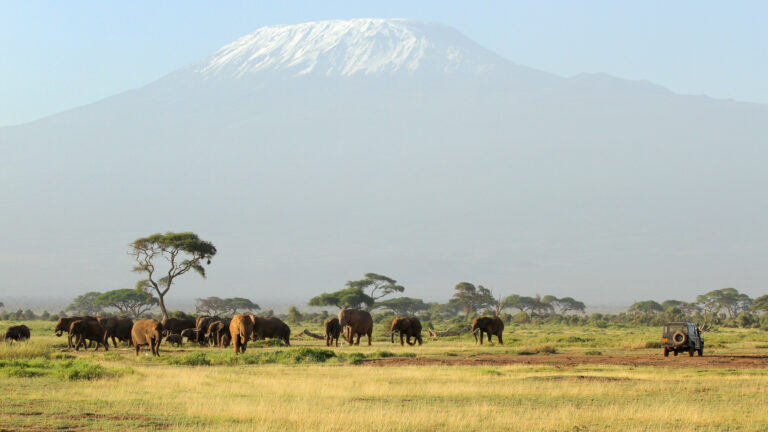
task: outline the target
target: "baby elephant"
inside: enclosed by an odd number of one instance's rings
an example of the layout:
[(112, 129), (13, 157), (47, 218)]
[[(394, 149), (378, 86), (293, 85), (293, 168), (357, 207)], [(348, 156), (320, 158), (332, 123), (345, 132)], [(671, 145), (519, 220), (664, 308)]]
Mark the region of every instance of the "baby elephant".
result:
[(171, 346), (182, 347), (182, 336), (179, 334), (169, 334), (166, 338), (166, 342), (170, 344)]
[(341, 327), (338, 318), (335, 317), (325, 322), (326, 345), (331, 347), (335, 340), (335, 346), (339, 347), (338, 346), (338, 339), (340, 335), (341, 331)]
[(17, 341), (31, 338), (30, 337), (30, 331), (28, 327), (24, 325), (19, 325), (15, 326), (12, 326), (7, 329), (5, 335), (5, 340), (12, 340)]

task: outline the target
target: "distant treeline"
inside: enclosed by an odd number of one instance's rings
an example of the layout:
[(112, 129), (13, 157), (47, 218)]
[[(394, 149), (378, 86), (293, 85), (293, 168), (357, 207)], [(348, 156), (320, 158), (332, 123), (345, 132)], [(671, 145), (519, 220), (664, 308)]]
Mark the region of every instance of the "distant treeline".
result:
[[(411, 297), (381, 298), (396, 292), (402, 292), (394, 280), (378, 275), (366, 274), (368, 280), (388, 279), (376, 289), (376, 300), (364, 290), (369, 284), (353, 281), (345, 289), (311, 298), (310, 306), (327, 306), (365, 308), (371, 311), (376, 322), (386, 322), (397, 316), (418, 316), (427, 327), (460, 328), (478, 315), (497, 315), (509, 324), (561, 324), (577, 326), (592, 325), (603, 327), (610, 325), (660, 325), (669, 321), (694, 321), (702, 324), (768, 329), (768, 294), (754, 299), (733, 288), (718, 289), (698, 296), (695, 302), (672, 300), (660, 302), (649, 300), (636, 302), (625, 312), (612, 314), (594, 313), (587, 315), (584, 303), (570, 297), (559, 298), (549, 295), (531, 297), (514, 294), (505, 297), (495, 296), (490, 289), (462, 281), (454, 287), (454, 294), (446, 303), (428, 302)], [(75, 315), (127, 315), (133, 318), (162, 318), (157, 307), (157, 300), (140, 287), (103, 292), (89, 292), (75, 298), (65, 310), (52, 314), (46, 311), (38, 315), (29, 309), (0, 313), (1, 320), (57, 320), (60, 316)], [(246, 298), (221, 298), (216, 296), (196, 299), (196, 314), (230, 316), (240, 312), (253, 312), (261, 316), (276, 316), (290, 323), (313, 322), (320, 324), (330, 316), (328, 310), (313, 312), (301, 312), (297, 306), (290, 307), (287, 313), (277, 315), (271, 310), (261, 310), (259, 305)], [(193, 316), (185, 312), (173, 311), (168, 315), (180, 318)]]

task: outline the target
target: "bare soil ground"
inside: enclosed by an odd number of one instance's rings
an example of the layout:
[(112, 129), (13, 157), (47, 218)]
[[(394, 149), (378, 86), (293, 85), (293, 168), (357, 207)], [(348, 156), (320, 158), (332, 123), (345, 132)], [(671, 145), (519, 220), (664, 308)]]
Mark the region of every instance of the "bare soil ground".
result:
[(371, 366), (438, 365), (455, 365), (459, 366), (474, 365), (556, 365), (565, 366), (588, 365), (614, 365), (637, 366), (724, 368), (768, 368), (768, 356), (754, 355), (715, 355), (699, 357), (690, 357), (686, 354), (664, 358), (661, 351), (657, 354), (601, 355), (591, 355), (564, 353), (560, 354), (515, 355), (505, 354), (486, 354), (473, 357), (442, 357), (438, 358), (426, 357), (407, 358), (401, 357), (394, 357), (366, 360), (363, 364)]

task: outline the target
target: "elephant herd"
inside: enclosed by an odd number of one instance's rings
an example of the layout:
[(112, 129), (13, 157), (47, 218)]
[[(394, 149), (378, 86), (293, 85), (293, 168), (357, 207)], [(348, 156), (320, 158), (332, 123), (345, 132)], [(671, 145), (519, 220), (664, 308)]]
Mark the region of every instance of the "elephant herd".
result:
[[(162, 321), (144, 319), (136, 321), (126, 317), (97, 317), (89, 316), (60, 318), (57, 322), (54, 331), (57, 337), (67, 333), (67, 346), (78, 350), (96, 344), (96, 350), (103, 346), (106, 352), (109, 348), (109, 339), (116, 348), (118, 341), (123, 341), (135, 348), (135, 355), (139, 355), (142, 347), (146, 346), (154, 356), (159, 356), (159, 347), (164, 337), (169, 344), (181, 346), (184, 338), (202, 346), (227, 347), (232, 344), (236, 354), (245, 352), (248, 341), (269, 338), (282, 340), (286, 345), (290, 345), (291, 328), (277, 317), (260, 317), (250, 314), (237, 314), (232, 319), (206, 315), (191, 319), (169, 318)], [(324, 322), (326, 346), (338, 345), (340, 335), (351, 344), (359, 345), (361, 337), (365, 336), (371, 346), (374, 320), (369, 312), (357, 309), (341, 309), (338, 315)], [(417, 317), (395, 317), (390, 326), (391, 343), (395, 343), (395, 334), (399, 334), (400, 344), (423, 344), (421, 323)], [(485, 335), (490, 342), (492, 336), (496, 336), (499, 343), (503, 343), (502, 335), (505, 325), (499, 317), (477, 317), (472, 324), (471, 329), (476, 341), (482, 344)], [(9, 327), (4, 335), (6, 340), (21, 340), (30, 338), (30, 329), (24, 325)]]

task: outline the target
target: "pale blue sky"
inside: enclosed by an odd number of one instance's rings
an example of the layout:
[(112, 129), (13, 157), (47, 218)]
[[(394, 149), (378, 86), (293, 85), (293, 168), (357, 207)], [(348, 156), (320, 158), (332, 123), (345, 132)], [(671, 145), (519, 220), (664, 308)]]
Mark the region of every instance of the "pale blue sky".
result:
[(110, 2), (96, 1), (58, 2), (1, 0), (0, 5), (0, 125), (23, 123), (142, 85), (209, 54), (230, 41), (261, 26), (327, 19), (366, 17), (399, 17), (435, 20), (457, 28), (472, 39), (517, 63), (568, 77), (583, 72), (602, 72), (625, 78), (649, 80), (677, 92), (768, 103), (768, 28), (764, 25), (768, 16), (767, 2), (649, 1), (636, 2), (584, 1), (497, 2), (401, 1), (309, 1), (249, 2), (155, 1)]

